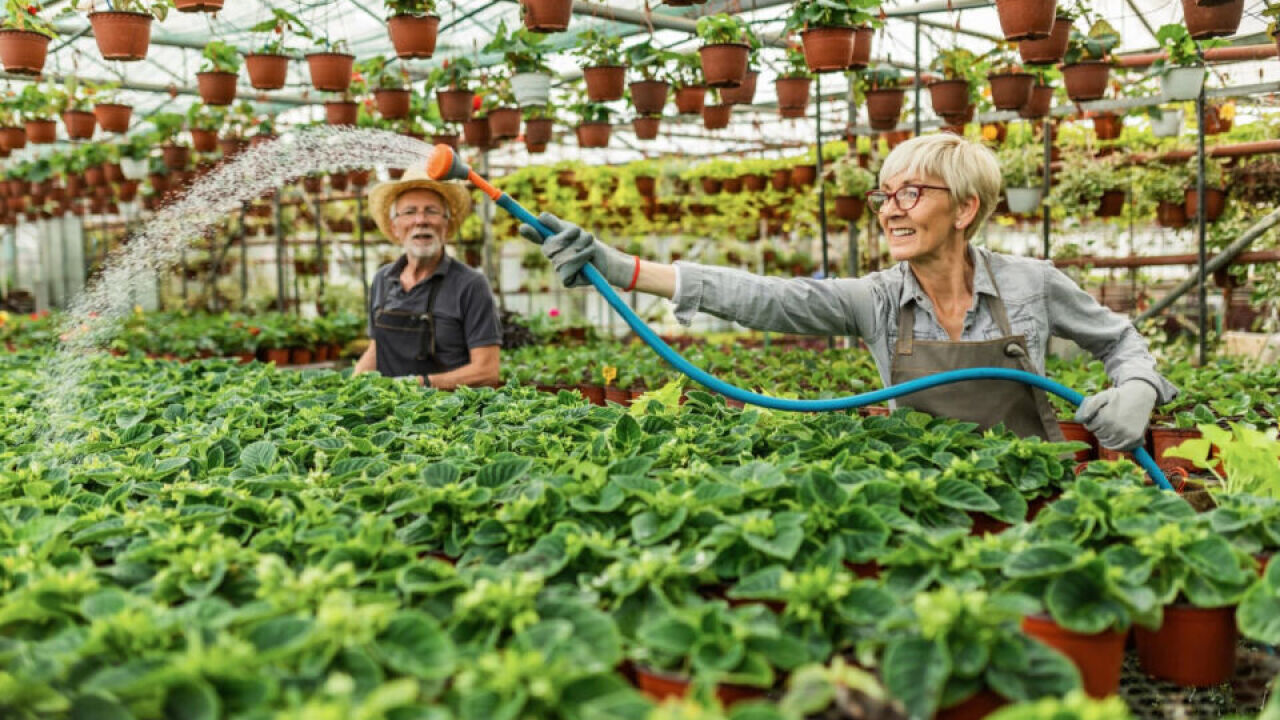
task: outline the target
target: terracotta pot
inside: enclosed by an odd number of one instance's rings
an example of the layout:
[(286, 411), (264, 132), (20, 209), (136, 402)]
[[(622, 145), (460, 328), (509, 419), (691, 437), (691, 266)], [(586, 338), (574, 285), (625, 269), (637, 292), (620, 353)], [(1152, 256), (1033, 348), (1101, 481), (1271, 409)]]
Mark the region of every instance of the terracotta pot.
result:
[(354, 55), (346, 53), (326, 52), (306, 54), (312, 85), (316, 90), (335, 92), (345, 92), (350, 85), (354, 60)]
[(988, 74), (992, 102), (998, 110), (1018, 110), (1027, 104), (1031, 99), (1031, 94), (1035, 81), (1035, 77), (1028, 73)]
[(1049, 114), (1054, 90), (1052, 86), (1044, 85), (1033, 85), (1027, 103), (1018, 109), (1019, 116), (1025, 119), (1032, 119), (1045, 117)]
[(199, 93), (203, 102), (212, 106), (222, 106), (231, 105), (236, 97), (236, 85), (238, 78), (237, 73), (218, 71), (197, 72), (196, 75)]
[(778, 100), (778, 105), (780, 109), (798, 108), (802, 110), (806, 109), (808, 104), (811, 84), (810, 78), (801, 76), (799, 77), (779, 77), (775, 82), (775, 88)]
[(733, 88), (721, 88), (720, 93), (722, 103), (726, 105), (743, 104), (748, 105), (753, 102), (759, 73), (754, 70), (748, 70), (745, 75), (741, 84)]
[(675, 93), (675, 103), (680, 114), (700, 114), (705, 102), (706, 85), (696, 85), (678, 88)]
[(517, 108), (497, 108), (489, 112), (488, 119), (491, 135), (495, 139), (507, 139), (519, 136), (521, 123), (521, 111)]
[(120, 202), (131, 202), (135, 200), (139, 186), (139, 181), (135, 180), (127, 180), (117, 185), (117, 197)]
[(132, 106), (118, 103), (97, 103), (92, 110), (97, 123), (105, 132), (124, 133), (128, 131), (131, 118)]
[(1214, 135), (1229, 131), (1233, 125), (1232, 120), (1222, 117), (1219, 106), (1213, 105), (1206, 105), (1203, 116), (1204, 132), (1207, 135)]
[(28, 141), (33, 144), (47, 144), (56, 142), (56, 122), (52, 120), (29, 120), (24, 123), (24, 128), (26, 132)]
[(704, 80), (709, 87), (736, 87), (742, 83), (746, 73), (751, 48), (743, 43), (718, 43), (703, 46), (698, 49)]
[(1055, 22), (1057, 0), (996, 0), (996, 7), (1003, 35), (1006, 41), (1034, 40), (1049, 37)]
[(463, 140), (467, 145), (477, 148), (487, 148), (490, 144), (492, 140), (492, 136), (487, 116), (466, 121), (463, 125)]
[(661, 117), (657, 115), (644, 116), (633, 118), (633, 129), (637, 138), (643, 140), (651, 140), (656, 138), (660, 127)]
[(85, 168), (84, 173), (85, 183), (89, 186), (95, 188), (105, 183), (105, 177), (102, 169), (99, 165)]
[(1042, 39), (1032, 40), (1024, 40), (1019, 42), (1019, 50), (1023, 63), (1036, 65), (1045, 64), (1055, 64), (1061, 61), (1065, 54), (1069, 40), (1070, 32), (1072, 23), (1070, 19), (1062, 17), (1055, 17), (1050, 35)]
[(403, 59), (416, 58), (431, 58), (435, 49), (440, 18), (434, 15), (421, 15), (399, 14), (388, 18), (387, 26), (392, 44), (398, 57)]
[(1198, 608), (1183, 604), (1165, 606), (1162, 627), (1157, 631), (1151, 631), (1139, 626), (1134, 628), (1139, 663), (1148, 674), (1159, 679), (1171, 681), (1182, 687), (1202, 687), (1220, 684), (1231, 679), (1235, 668), (1237, 629), (1235, 619), (1235, 606), (1216, 608)]
[(1103, 141), (1116, 139), (1120, 136), (1123, 126), (1123, 120), (1122, 116), (1112, 113), (1101, 113), (1092, 117), (1092, 122), (1097, 139)]
[[(1221, 216), (1225, 209), (1226, 193), (1222, 188), (1206, 187), (1205, 192), (1206, 201), (1205, 206), (1205, 218), (1207, 222), (1214, 222)], [(1185, 191), (1185, 211), (1188, 221), (1196, 217), (1198, 210), (1198, 195), (1194, 185)]]
[[(688, 678), (647, 668), (641, 665), (636, 665), (637, 685), (642, 692), (656, 700), (663, 700), (669, 698), (683, 698), (688, 693), (690, 682)], [(738, 685), (716, 684), (716, 698), (727, 707), (742, 701), (763, 698), (766, 694), (765, 689)]]
[(254, 54), (245, 55), (245, 62), (250, 81), (252, 87), (259, 90), (275, 90), (284, 87), (286, 81), (288, 65), (290, 58), (284, 55), (266, 54)]
[(269, 363), (273, 363), (279, 366), (288, 365), (290, 358), (290, 350), (286, 349), (265, 349), (264, 354), (265, 362)]
[(95, 40), (103, 57), (108, 60), (135, 61), (145, 59), (149, 47), (151, 27), (153, 18), (149, 13), (118, 11), (90, 12), (89, 18)]
[(437, 90), (437, 100), (440, 113), (442, 118), (445, 122), (460, 123), (469, 121), (473, 114), (474, 93), (470, 90)]
[(456, 151), (460, 149), (460, 138), (458, 134), (454, 133), (448, 134), (437, 134), (432, 136), (432, 144), (443, 144), (448, 145)]
[(1072, 421), (1059, 421), (1060, 428), (1066, 440), (1084, 442), (1090, 446), (1085, 449), (1077, 451), (1073, 454), (1073, 459), (1078, 462), (1084, 462), (1097, 458), (1098, 444), (1096, 438), (1080, 423)]
[(845, 71), (852, 62), (854, 47), (855, 29), (851, 27), (814, 27), (801, 32), (802, 49), (808, 70), (815, 72)]
[(175, 9), (181, 12), (205, 12), (212, 13), (220, 11), (223, 7), (223, 0), (174, 0), (174, 5)]
[(606, 405), (611, 402), (626, 406), (631, 404), (629, 391), (610, 386), (604, 389), (604, 397)]
[(607, 147), (611, 130), (610, 124), (603, 122), (595, 122), (591, 123), (581, 123), (575, 129), (579, 145), (583, 148), (600, 148)]
[(742, 178), (740, 177), (723, 178), (722, 185), (725, 192), (736, 194), (741, 192), (743, 188)]
[(601, 386), (583, 384), (578, 386), (577, 388), (587, 401), (597, 405), (604, 405), (604, 388)]
[(990, 690), (984, 689), (966, 700), (949, 708), (938, 710), (934, 716), (935, 720), (980, 720), (1008, 703), (1004, 698)]
[(1196, 439), (1202, 436), (1200, 431), (1193, 428), (1187, 429), (1152, 427), (1150, 431), (1152, 447), (1151, 454), (1159, 467), (1167, 473), (1179, 469), (1189, 472), (1196, 472), (1197, 468), (1189, 461), (1181, 458), (1165, 456), (1165, 452), (1187, 440)]
[(656, 177), (636, 176), (634, 181), (637, 191), (642, 197), (654, 197), (656, 194)]
[(1062, 73), (1066, 91), (1071, 100), (1079, 102), (1101, 99), (1105, 94), (1111, 68), (1110, 64), (1098, 61), (1090, 61), (1062, 66)]
[(564, 31), (569, 25), (572, 15), (572, 0), (521, 0), (521, 5), (524, 24), (527, 29), (537, 32), (547, 33)]
[(865, 69), (870, 63), (870, 57), (875, 29), (870, 26), (863, 26), (855, 29), (854, 41), (851, 60), (848, 69), (853, 70)]
[(1157, 212), (1156, 216), (1158, 224), (1163, 227), (1176, 229), (1181, 228), (1186, 226), (1188, 222), (1184, 204), (1162, 201), (1157, 204)]
[(880, 131), (893, 130), (898, 124), (905, 96), (905, 90), (898, 88), (888, 89), (871, 90), (866, 92), (866, 107), (868, 113), (870, 128)]
[(7, 151), (11, 151), (25, 147), (27, 142), (26, 132), (24, 127), (16, 126), (0, 127), (0, 147)]
[(324, 179), (323, 175), (310, 175), (302, 178), (302, 184), (305, 191), (311, 194), (318, 194), (322, 192)]
[(816, 165), (810, 164), (794, 165), (791, 170), (791, 186), (795, 188), (811, 185), (816, 181), (817, 175)]
[(235, 137), (225, 137), (218, 140), (218, 145), (225, 159), (230, 159), (241, 153), (249, 147), (249, 142), (241, 138)]
[(641, 115), (661, 114), (666, 103), (669, 89), (669, 82), (658, 80), (643, 80), (630, 83), (630, 88), (633, 105), (637, 113)]
[(373, 93), (377, 110), (384, 119), (400, 119), (408, 116), (410, 111), (410, 104), (411, 92), (406, 89), (385, 88), (376, 90)]
[(6, 72), (28, 75), (40, 75), (46, 62), (48, 46), (50, 38), (40, 33), (28, 30), (4, 29), (0, 31), (0, 60)]
[(289, 363), (295, 365), (301, 365), (310, 364), (313, 360), (313, 354), (310, 349), (300, 348), (294, 348), (289, 350)]
[(1103, 698), (1115, 694), (1118, 690), (1125, 650), (1126, 632), (1110, 630), (1094, 634), (1081, 634), (1062, 628), (1046, 614), (1026, 616), (1021, 623), (1023, 631), (1028, 635), (1057, 650), (1070, 659), (1080, 671), (1084, 690), (1093, 698)]
[(944, 80), (931, 83), (927, 86), (930, 92), (932, 106), (935, 113), (944, 117), (964, 113), (969, 104), (969, 83), (964, 80)]
[(622, 66), (601, 66), (584, 68), (583, 74), (586, 84), (588, 99), (593, 102), (606, 102), (620, 100), (624, 93), (626, 67)]
[(531, 143), (537, 145), (544, 145), (550, 142), (552, 136), (554, 124), (553, 120), (546, 118), (532, 119), (526, 121), (524, 134), (526, 143)]
[(68, 135), (71, 139), (88, 139), (92, 138), (96, 129), (96, 118), (91, 111), (70, 110), (62, 114), (62, 119)]
[(162, 155), (165, 165), (172, 170), (179, 170), (183, 169), (188, 165), (190, 157), (190, 148), (180, 145), (169, 144), (162, 147)]
[(702, 112), (702, 116), (705, 129), (712, 130), (724, 129), (729, 123), (731, 114), (732, 106), (727, 104), (719, 104), (717, 105), (704, 105)]
[(764, 190), (768, 183), (768, 177), (763, 174), (748, 174), (743, 177), (744, 186), (748, 191), (755, 192), (759, 192)]
[(717, 178), (707, 177), (703, 177), (699, 179), (702, 190), (704, 194), (712, 195), (720, 193), (723, 185), (721, 180)]
[(313, 361), (317, 363), (325, 362), (329, 360), (329, 349), (327, 345), (318, 345), (312, 350), (313, 357)]
[(349, 183), (358, 188), (362, 188), (368, 185), (371, 174), (370, 170), (351, 170), (347, 175)]
[(1226, 3), (1209, 5), (1197, 4), (1196, 0), (1182, 0), (1182, 5), (1185, 25), (1191, 37), (1196, 40), (1234, 35), (1241, 21), (1244, 8), (1244, 0), (1230, 0)]
[(190, 131), (192, 139), (193, 148), (198, 152), (205, 153), (215, 152), (218, 148), (218, 141), (217, 132), (214, 130), (196, 128)]
[(1097, 217), (1119, 217), (1123, 212), (1125, 201), (1125, 191), (1117, 189), (1105, 190), (1100, 199), (1099, 206), (1097, 212)]
[(776, 191), (783, 191), (790, 187), (791, 183), (791, 171), (785, 168), (773, 170), (770, 180), (771, 187)]
[(864, 197), (853, 195), (840, 195), (835, 197), (835, 215), (841, 219), (852, 222), (861, 218), (865, 210), (866, 205), (866, 201)]

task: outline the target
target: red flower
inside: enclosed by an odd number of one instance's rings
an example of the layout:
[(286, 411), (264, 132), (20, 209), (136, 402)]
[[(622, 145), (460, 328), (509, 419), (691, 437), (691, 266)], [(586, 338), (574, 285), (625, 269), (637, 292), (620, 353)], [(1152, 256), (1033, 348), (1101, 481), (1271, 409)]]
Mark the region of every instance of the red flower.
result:
[(256, 336), (260, 334), (261, 330), (257, 327), (250, 327), (248, 332), (252, 336)]
[(36, 15), (39, 10), (38, 6), (34, 5), (28, 5), (26, 9), (28, 13), (32, 15)]
[(473, 110), (477, 111), (481, 108), (482, 102), (482, 97), (478, 94), (473, 97)]
[(29, 319), (33, 321), (36, 321), (40, 319), (40, 315), (34, 312), (29, 315)]

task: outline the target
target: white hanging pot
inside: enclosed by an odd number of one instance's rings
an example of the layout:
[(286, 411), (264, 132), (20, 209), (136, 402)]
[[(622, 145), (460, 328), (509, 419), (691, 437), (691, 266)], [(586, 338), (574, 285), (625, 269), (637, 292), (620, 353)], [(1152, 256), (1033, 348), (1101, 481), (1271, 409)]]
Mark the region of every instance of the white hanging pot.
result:
[(1193, 100), (1199, 95), (1205, 79), (1205, 69), (1202, 65), (1193, 67), (1174, 67), (1167, 70), (1161, 75), (1161, 81), (1162, 95), (1166, 101)]
[(1150, 117), (1153, 134), (1157, 137), (1164, 138), (1177, 137), (1182, 129), (1185, 114), (1183, 109), (1163, 109), (1159, 118)]
[(545, 73), (531, 72), (515, 73), (511, 79), (512, 88), (518, 105), (522, 107), (545, 105), (548, 103), (551, 80), (551, 76)]
[(1036, 210), (1041, 202), (1041, 187), (1031, 187), (1013, 188), (1006, 188), (1007, 203), (1010, 211), (1019, 214), (1028, 214)]
[(136, 160), (131, 158), (123, 157), (120, 160), (121, 170), (126, 179), (133, 180), (144, 180), (148, 177), (149, 162), (145, 159)]

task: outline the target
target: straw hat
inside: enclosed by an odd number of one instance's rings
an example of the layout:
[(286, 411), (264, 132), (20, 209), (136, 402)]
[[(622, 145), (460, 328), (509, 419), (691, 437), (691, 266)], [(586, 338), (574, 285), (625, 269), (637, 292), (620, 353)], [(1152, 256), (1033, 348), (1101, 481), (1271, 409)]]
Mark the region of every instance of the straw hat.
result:
[(437, 181), (428, 177), (424, 169), (414, 168), (406, 171), (400, 180), (384, 182), (373, 187), (369, 192), (370, 213), (374, 219), (380, 231), (392, 242), (397, 240), (391, 229), (392, 225), (391, 212), (398, 197), (405, 192), (416, 189), (423, 189), (435, 192), (443, 198), (448, 207), (450, 214), (445, 241), (453, 239), (462, 223), (470, 213), (472, 204), (469, 192), (462, 183), (451, 181)]

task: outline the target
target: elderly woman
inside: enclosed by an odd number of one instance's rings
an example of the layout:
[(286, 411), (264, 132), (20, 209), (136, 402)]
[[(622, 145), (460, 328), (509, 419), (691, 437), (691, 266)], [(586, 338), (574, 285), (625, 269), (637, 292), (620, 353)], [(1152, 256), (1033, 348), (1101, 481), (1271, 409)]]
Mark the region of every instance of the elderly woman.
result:
[[(1142, 337), (1127, 319), (1104, 308), (1049, 262), (991, 252), (970, 242), (993, 210), (1001, 192), (1001, 171), (990, 150), (949, 133), (917, 137), (898, 146), (886, 159), (880, 173), (880, 188), (867, 196), (886, 236), (895, 267), (859, 278), (823, 280), (762, 277), (735, 270), (685, 263), (670, 265), (644, 261), (609, 247), (581, 229), (548, 214), (540, 219), (556, 233), (541, 246), (567, 287), (588, 284), (580, 269), (590, 261), (612, 285), (672, 298), (677, 319), (686, 325), (698, 310), (760, 330), (797, 333), (857, 335), (867, 343), (886, 387), (946, 370), (976, 367), (1017, 368), (1042, 375), (1050, 335), (1072, 339), (1104, 362), (1113, 387), (1087, 398), (1075, 415), (1107, 448), (1125, 450), (1141, 445), (1153, 405), (1171, 400), (1178, 391), (1160, 375)], [(1058, 423), (1043, 391), (1019, 383), (993, 380), (950, 384), (902, 397), (898, 405), (976, 423), (984, 429), (1001, 423), (1019, 435), (1061, 440)], [(538, 237), (532, 227), (522, 226), (520, 232), (531, 239)]]

